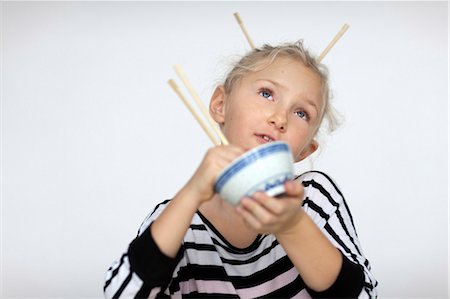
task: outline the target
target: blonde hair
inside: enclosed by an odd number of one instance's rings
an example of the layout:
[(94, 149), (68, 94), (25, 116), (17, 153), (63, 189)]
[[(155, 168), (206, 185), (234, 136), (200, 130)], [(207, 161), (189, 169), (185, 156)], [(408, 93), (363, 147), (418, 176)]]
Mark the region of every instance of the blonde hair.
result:
[(304, 48), (302, 40), (292, 43), (286, 43), (276, 46), (265, 44), (261, 48), (256, 48), (249, 52), (238, 61), (227, 75), (223, 84), (225, 92), (229, 94), (233, 88), (247, 73), (261, 70), (268, 66), (278, 57), (286, 57), (301, 62), (320, 77), (322, 84), (322, 92), (324, 107), (317, 131), (325, 127), (328, 133), (330, 133), (337, 129), (340, 124), (340, 116), (331, 104), (331, 93), (328, 81), (328, 70), (326, 66), (317, 62), (315, 58)]

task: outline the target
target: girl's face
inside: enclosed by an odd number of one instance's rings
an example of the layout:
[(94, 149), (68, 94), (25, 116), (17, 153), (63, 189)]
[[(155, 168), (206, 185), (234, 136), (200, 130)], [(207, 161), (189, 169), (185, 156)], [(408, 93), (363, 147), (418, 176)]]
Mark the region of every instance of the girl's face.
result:
[(323, 104), (320, 77), (301, 63), (290, 58), (278, 57), (267, 67), (260, 71), (248, 73), (235, 85), (229, 94), (225, 93), (223, 87), (218, 87), (211, 98), (210, 110), (213, 117), (221, 126), (224, 134), (231, 144), (237, 145), (247, 150), (264, 143), (279, 140), (287, 142), (290, 146), (296, 162), (302, 160), (315, 151), (318, 146), (314, 139), (314, 135), (319, 125), (323, 111)]

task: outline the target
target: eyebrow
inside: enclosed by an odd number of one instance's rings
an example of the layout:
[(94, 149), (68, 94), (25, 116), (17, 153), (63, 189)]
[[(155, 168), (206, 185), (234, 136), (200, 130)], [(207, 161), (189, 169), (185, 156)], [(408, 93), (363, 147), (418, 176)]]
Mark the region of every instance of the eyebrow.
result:
[[(318, 107), (314, 101), (313, 101), (308, 97), (302, 97), (308, 105), (313, 107), (316, 111), (317, 114), (319, 114), (319, 110)], [(268, 79), (259, 79), (255, 81), (264, 81), (269, 82), (277, 87), (284, 89), (288, 89), (287, 87), (282, 84), (279, 83), (275, 81)]]

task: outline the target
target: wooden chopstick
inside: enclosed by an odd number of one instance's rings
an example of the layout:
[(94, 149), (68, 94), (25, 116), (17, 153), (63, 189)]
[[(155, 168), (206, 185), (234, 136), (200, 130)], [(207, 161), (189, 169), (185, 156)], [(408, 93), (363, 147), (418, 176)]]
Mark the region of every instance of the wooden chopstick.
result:
[(233, 14), (235, 15), (234, 16), (239, 25), (245, 36), (252, 50), (255, 48), (255, 47), (250, 37), (242, 20), (238, 12), (237, 12)]
[(348, 24), (344, 24), (341, 29), (335, 36), (333, 39), (328, 45), (322, 52), (317, 59), (317, 63), (318, 61), (320, 63), (327, 54), (336, 43), (343, 35), (347, 30), (348, 30), (349, 26)]
[[(210, 126), (215, 132), (219, 137), (223, 145), (228, 145), (229, 143), (228, 141), (209, 114), (205, 107), (200, 98), (193, 88), (183, 70), (180, 65), (175, 65), (174, 68), (177, 74), (186, 87), (199, 108), (203, 115), (209, 123)], [(202, 127), (205, 125), (204, 123), (199, 121), (196, 116), (197, 122), (198, 120)], [(213, 141), (216, 145), (218, 144), (217, 143)]]
[(168, 83), (174, 91), (179, 97), (194, 117), (208, 136), (215, 145), (220, 145), (220, 141), (217, 140), (215, 135), (211, 131), (188, 101), (179, 88), (173, 79), (169, 79)]

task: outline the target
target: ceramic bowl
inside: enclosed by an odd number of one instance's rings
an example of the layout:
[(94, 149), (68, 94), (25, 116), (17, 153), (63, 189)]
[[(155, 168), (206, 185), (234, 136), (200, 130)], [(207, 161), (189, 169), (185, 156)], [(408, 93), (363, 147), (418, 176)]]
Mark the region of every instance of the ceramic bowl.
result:
[(257, 191), (262, 191), (266, 193), (270, 196), (276, 196), (284, 193), (284, 183), (288, 180), (293, 179), (294, 166), (292, 153), (287, 143), (282, 141), (277, 141), (264, 144), (254, 148), (240, 156), (219, 174), (214, 186), (214, 190), (225, 200), (234, 205), (238, 205), (241, 199), (247, 196), (251, 196)]

